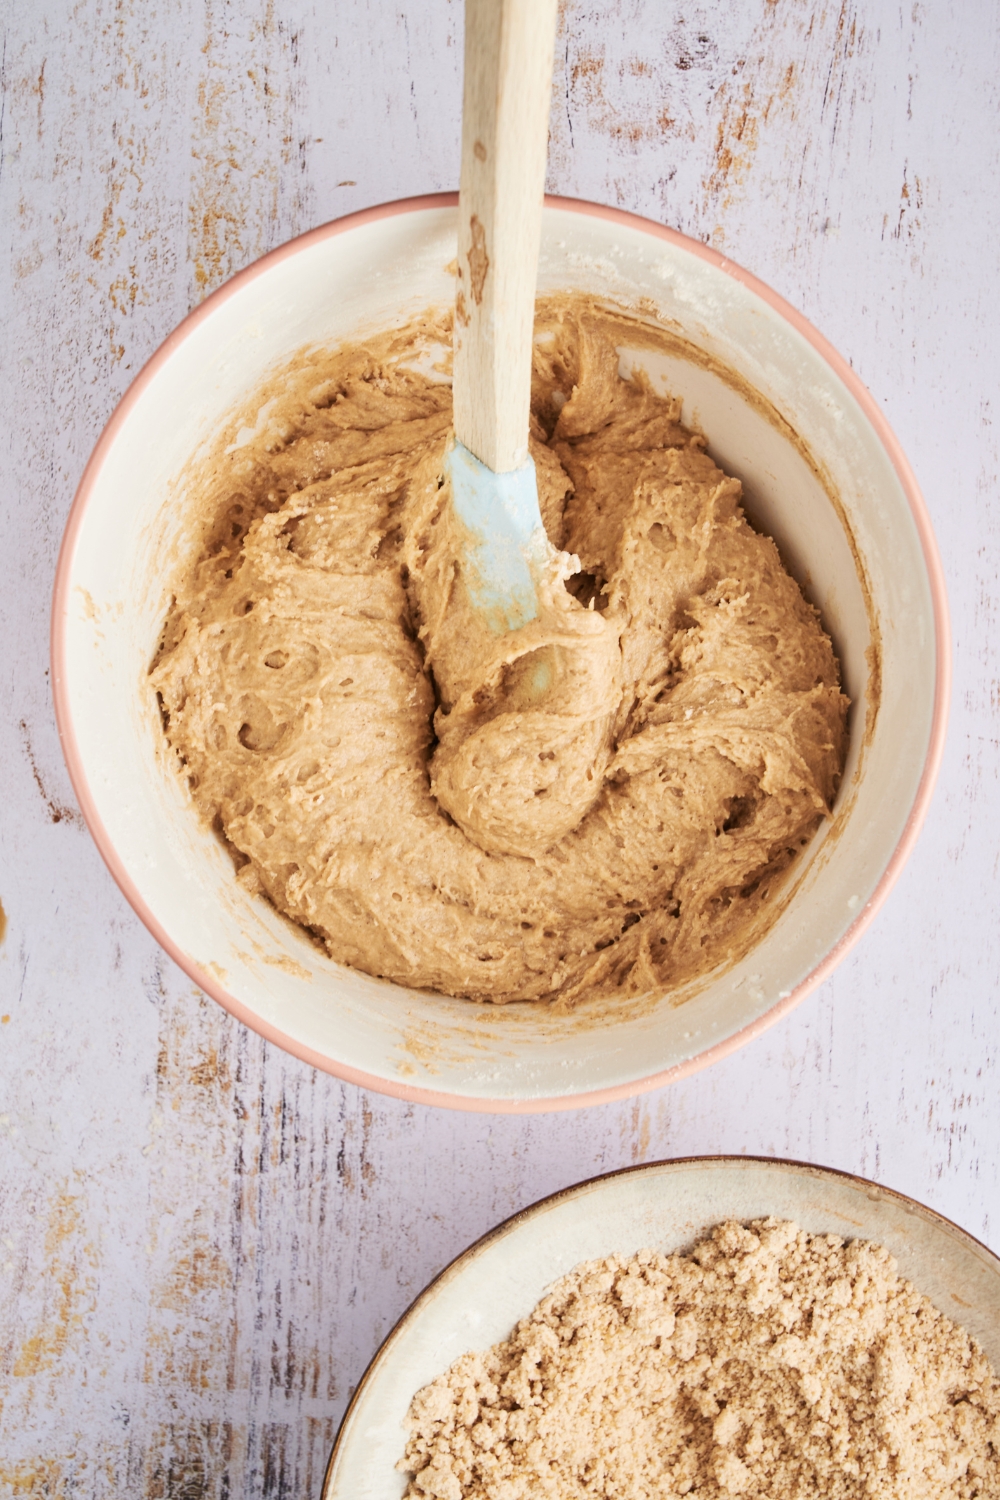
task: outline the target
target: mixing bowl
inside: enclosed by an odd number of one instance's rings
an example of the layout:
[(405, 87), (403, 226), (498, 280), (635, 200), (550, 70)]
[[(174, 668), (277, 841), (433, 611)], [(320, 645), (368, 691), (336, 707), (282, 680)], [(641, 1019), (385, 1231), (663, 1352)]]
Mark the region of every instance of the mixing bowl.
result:
[(115, 879), (151, 932), (206, 993), (273, 1042), (340, 1077), (401, 1097), (480, 1110), (542, 1110), (610, 1100), (665, 1083), (728, 1053), (777, 1020), (826, 977), (873, 917), (907, 858), (928, 804), (944, 738), (949, 662), (945, 594), (931, 530), (913, 475), (873, 400), (842, 359), (777, 295), (714, 251), (669, 230), (616, 210), (554, 197), (546, 202), (539, 292), (582, 291), (629, 310), (663, 330), (657, 353), (620, 349), (622, 371), (640, 362), (657, 386), (683, 397), (685, 420), (704, 429), (715, 460), (742, 480), (750, 518), (772, 535), (833, 636), (851, 703), (849, 755), (833, 815), (800, 857), (783, 889), (780, 914), (752, 951), (730, 967), (669, 993), (642, 996), (613, 1012), (585, 1004), (568, 1016), (529, 1006), (489, 1007), (406, 989), (336, 965), (267, 904), (241, 890), (225, 849), (200, 822), (166, 747), (148, 673), (169, 601), (171, 566), (184, 548), (191, 511), (184, 476), (270, 371), (300, 351), (396, 325), (453, 300), (457, 199), (446, 194), (384, 205), (324, 226), (280, 248), (227, 283), (186, 319), (141, 372), (112, 417), (80, 481), (60, 555), (53, 608), (52, 653), (56, 710), (67, 763), (84, 816)]
[(808, 1232), (881, 1242), (897, 1260), (899, 1272), (944, 1313), (977, 1338), (994, 1367), (1000, 1367), (1000, 1259), (948, 1220), (913, 1200), (858, 1177), (797, 1162), (737, 1157), (708, 1157), (654, 1163), (603, 1176), (558, 1192), (509, 1219), (463, 1253), (419, 1296), (383, 1344), (358, 1387), (338, 1434), (324, 1485), (323, 1500), (399, 1500), (406, 1480), (392, 1468), (406, 1444), (404, 1418), (413, 1395), (468, 1350), (483, 1350), (507, 1336), (519, 1319), (528, 1315), (551, 1284), (582, 1261), (651, 1248), (668, 1253), (687, 1251), (716, 1224), (731, 1219), (744, 1222), (769, 1216), (793, 1220)]

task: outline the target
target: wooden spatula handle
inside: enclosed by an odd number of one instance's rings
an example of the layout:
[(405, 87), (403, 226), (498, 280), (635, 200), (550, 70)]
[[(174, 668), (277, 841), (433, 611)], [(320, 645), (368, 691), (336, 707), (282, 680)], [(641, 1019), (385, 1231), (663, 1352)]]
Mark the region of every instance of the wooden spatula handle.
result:
[(546, 160), (557, 0), (466, 0), (463, 115), (459, 218), (454, 375), (455, 436), (483, 463), (500, 474), (520, 467), (527, 458), (532, 332)]

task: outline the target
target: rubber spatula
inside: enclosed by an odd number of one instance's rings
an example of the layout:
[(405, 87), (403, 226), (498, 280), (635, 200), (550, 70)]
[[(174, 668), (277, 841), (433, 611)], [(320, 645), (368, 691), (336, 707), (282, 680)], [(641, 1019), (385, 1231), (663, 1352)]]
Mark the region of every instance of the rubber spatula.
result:
[(471, 603), (496, 632), (519, 629), (539, 614), (534, 574), (549, 550), (540, 514), (534, 465), (528, 453), (532, 337), (546, 160), (557, 0), (466, 0), (464, 77), (453, 392), (456, 443), (446, 458), (455, 511), (468, 533), (463, 569)]

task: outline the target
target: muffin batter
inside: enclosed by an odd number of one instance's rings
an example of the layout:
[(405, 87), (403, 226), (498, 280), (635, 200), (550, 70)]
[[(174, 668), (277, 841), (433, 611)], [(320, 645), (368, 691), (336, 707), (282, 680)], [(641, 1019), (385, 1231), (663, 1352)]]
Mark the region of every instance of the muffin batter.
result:
[[(432, 358), (448, 332), (431, 320), (297, 363), (254, 402), (255, 425), (235, 429), (197, 477), (201, 530), (179, 584), (152, 674), (167, 732), (201, 811), (232, 849), (240, 880), (306, 928), (336, 960), (408, 985), (497, 1003), (645, 993), (692, 977), (739, 956), (768, 924), (779, 879), (828, 811), (844, 764), (846, 705), (831, 643), (769, 539), (754, 532), (740, 512), (740, 486), (707, 457), (705, 437), (680, 425), (680, 404), (619, 375), (615, 344), (628, 341), (628, 321), (578, 298), (538, 306), (531, 442), (546, 533), (565, 555), (554, 562), (540, 618), (511, 635), (477, 636), (465, 607), (442, 462), (450, 436), (450, 388)], [(504, 798), (503, 838), (476, 810)]]

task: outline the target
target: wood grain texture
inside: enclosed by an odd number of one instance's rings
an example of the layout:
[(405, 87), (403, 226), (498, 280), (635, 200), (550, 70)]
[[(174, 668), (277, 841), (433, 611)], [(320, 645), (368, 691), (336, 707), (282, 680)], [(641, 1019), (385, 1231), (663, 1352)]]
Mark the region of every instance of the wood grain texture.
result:
[(232, 272), (300, 230), (364, 205), (457, 184), (462, 32), (459, 0), (392, 7), (374, 0), (200, 0), (4, 1), (0, 183), (3, 432), (0, 569), (0, 895), (8, 926), (0, 950), (0, 1496), (317, 1496), (335, 1423), (380, 1338), (434, 1272), (499, 1218), (561, 1185), (635, 1160), (712, 1151), (778, 1153), (859, 1172), (916, 1195), (1000, 1249), (1000, 539), (995, 124), (1000, 97), (1000, 12), (985, 0), (949, 7), (881, 0), (739, 0), (731, 6), (674, 0), (566, 0), (557, 41), (548, 185), (550, 190), (621, 205), (718, 245), (798, 305), (854, 364), (900, 436), (928, 496), (948, 575), (955, 630), (955, 702), (939, 794), (915, 854), (873, 929), (825, 987), (760, 1041), (712, 1070), (638, 1102), (548, 1118), (462, 1117), (364, 1095), (275, 1052), (201, 996), (159, 951), (111, 884), (75, 808), (56, 738), (47, 680), (48, 607), (56, 553), (74, 488), (97, 434), (132, 377), (187, 309)]

